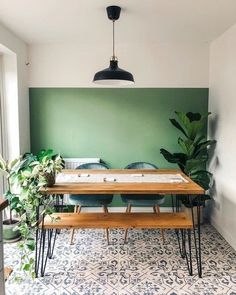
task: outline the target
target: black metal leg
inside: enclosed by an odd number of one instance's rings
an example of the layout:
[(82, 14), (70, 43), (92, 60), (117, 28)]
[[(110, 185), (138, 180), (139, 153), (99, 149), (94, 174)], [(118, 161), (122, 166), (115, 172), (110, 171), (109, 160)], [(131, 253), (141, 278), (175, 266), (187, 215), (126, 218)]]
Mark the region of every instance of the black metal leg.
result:
[(48, 246), (47, 257), (50, 258), (51, 256), (52, 242), (53, 229), (48, 229), (47, 233), (48, 231)]
[(180, 232), (181, 230), (182, 245), (182, 258), (185, 258), (186, 256), (186, 233), (185, 229), (181, 229)]
[[(39, 209), (38, 207), (37, 211), (38, 227), (36, 230), (36, 237), (35, 258), (35, 274), (37, 278), (40, 274), (40, 276), (44, 276), (45, 271), (48, 259), (52, 258), (55, 246), (56, 237), (58, 233), (56, 229), (45, 229), (44, 226), (44, 214), (42, 215), (40, 219)], [(59, 196), (56, 196), (55, 205), (57, 205), (59, 201)]]
[(35, 271), (36, 277), (38, 277), (39, 271), (40, 263), (42, 256), (42, 254), (44, 246), (43, 243), (46, 241), (43, 239), (44, 233), (44, 215), (43, 217), (41, 227), (41, 229), (38, 228), (37, 230), (36, 239), (36, 245), (37, 251), (35, 253), (36, 257), (35, 262)]
[(200, 196), (197, 196), (197, 228), (195, 224), (194, 211), (194, 205), (192, 200), (192, 196), (189, 196), (189, 199), (191, 207), (191, 211), (193, 226), (193, 234), (194, 240), (195, 252), (197, 264), (198, 274), (201, 279), (202, 275), (202, 269), (201, 252), (201, 236), (200, 213)]
[[(184, 229), (175, 229), (175, 232), (177, 237), (180, 253), (181, 257), (184, 259), (186, 255), (186, 233)], [(180, 202), (178, 196), (176, 196), (175, 204), (176, 203), (175, 207), (176, 212), (179, 212), (180, 210)], [(174, 208), (173, 203), (174, 205), (173, 197), (172, 195), (172, 209), (174, 213)]]
[[(47, 263), (47, 259), (52, 257), (52, 243), (53, 229), (49, 229), (47, 230), (48, 236), (48, 247), (47, 252), (44, 263), (43, 270), (42, 275), (41, 273), (42, 277), (44, 275)], [(55, 235), (56, 237), (56, 232)]]
[[(190, 275), (193, 275), (192, 254), (192, 236), (193, 238), (194, 245), (195, 251), (195, 255), (197, 264), (197, 268), (198, 274), (201, 279), (202, 275), (202, 271), (201, 248), (201, 234), (200, 213), (201, 215), (200, 208), (200, 197), (201, 196), (197, 197), (197, 207), (196, 205), (197, 211), (197, 224), (195, 221), (194, 207), (193, 200), (193, 196), (190, 195), (188, 196), (191, 210), (191, 215), (192, 219), (193, 227), (192, 229), (176, 229), (175, 232), (177, 237), (180, 254), (182, 258), (186, 258), (187, 265), (188, 269)], [(177, 195), (176, 197), (176, 203), (175, 201), (176, 212), (180, 212), (180, 203)], [(186, 245), (188, 245), (187, 249)]]
[(192, 232), (191, 234), (191, 229), (187, 229), (188, 237), (188, 254), (186, 250), (186, 260), (189, 273), (192, 277), (193, 274), (192, 261), (192, 255), (191, 242), (191, 238)]
[(174, 201), (174, 197), (175, 196), (171, 195), (172, 209), (173, 214), (175, 211)]
[[(54, 251), (56, 238), (57, 234), (57, 230), (53, 230), (53, 228), (51, 231), (51, 239), (52, 243), (50, 245), (50, 251), (48, 257), (50, 259), (52, 258)], [(53, 232), (54, 231), (54, 239), (53, 236)]]
[[(38, 271), (37, 267), (38, 263), (38, 245), (39, 233), (40, 235), (39, 231), (38, 226), (37, 224), (36, 234), (35, 241), (35, 273), (37, 278)], [(39, 205), (36, 210), (36, 219), (38, 222), (39, 218)]]
[(178, 243), (180, 254), (183, 259), (186, 257), (186, 230), (184, 229), (177, 229), (175, 230), (176, 234)]
[[(44, 268), (45, 261), (44, 263), (45, 249), (46, 234), (46, 230), (44, 229), (42, 229), (42, 249), (41, 264), (41, 276), (44, 276), (44, 272), (45, 266)], [(47, 254), (46, 257), (47, 259)]]
[(60, 212), (63, 212), (64, 204), (64, 195), (62, 194), (60, 195), (61, 203), (61, 208)]
[(202, 268), (201, 251), (201, 218), (200, 213), (201, 215), (200, 204), (201, 206), (200, 201), (200, 196), (198, 196), (197, 201), (197, 217), (198, 233), (198, 241), (199, 257), (199, 261), (198, 272), (200, 279), (202, 276)]

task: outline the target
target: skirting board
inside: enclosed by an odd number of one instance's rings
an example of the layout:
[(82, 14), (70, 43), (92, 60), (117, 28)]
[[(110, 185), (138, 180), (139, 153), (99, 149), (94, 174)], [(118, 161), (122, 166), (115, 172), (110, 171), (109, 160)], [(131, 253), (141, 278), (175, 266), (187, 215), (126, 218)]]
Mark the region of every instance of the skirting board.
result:
[[(132, 207), (132, 212), (153, 212), (153, 208), (151, 207)], [(98, 207), (82, 207), (81, 212), (103, 212), (103, 209)], [(126, 207), (108, 207), (108, 211), (111, 212), (116, 212), (121, 213), (126, 211)], [(161, 207), (160, 210), (162, 212), (172, 212), (172, 207)]]
[(222, 227), (215, 219), (211, 217), (210, 220), (210, 222), (215, 229), (219, 232), (228, 243), (236, 250), (236, 236), (231, 233), (228, 231), (227, 230), (227, 229)]

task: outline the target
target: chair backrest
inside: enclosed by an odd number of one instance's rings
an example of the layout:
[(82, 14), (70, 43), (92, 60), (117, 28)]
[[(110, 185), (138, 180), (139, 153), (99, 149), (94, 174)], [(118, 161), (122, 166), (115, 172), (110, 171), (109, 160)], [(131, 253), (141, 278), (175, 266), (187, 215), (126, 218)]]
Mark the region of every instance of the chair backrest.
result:
[(155, 165), (147, 162), (134, 162), (136, 163), (132, 163), (126, 166), (125, 169), (157, 169), (159, 168)]
[(110, 168), (106, 165), (107, 164), (102, 163), (84, 163), (86, 164), (82, 164), (75, 168), (78, 169), (92, 169), (105, 170)]

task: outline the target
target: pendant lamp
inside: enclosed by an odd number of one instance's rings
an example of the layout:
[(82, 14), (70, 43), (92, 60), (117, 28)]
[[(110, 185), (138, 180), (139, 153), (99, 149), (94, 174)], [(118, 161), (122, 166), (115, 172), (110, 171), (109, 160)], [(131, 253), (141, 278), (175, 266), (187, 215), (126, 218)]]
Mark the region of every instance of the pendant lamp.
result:
[(93, 82), (97, 84), (106, 85), (117, 86), (121, 86), (130, 85), (134, 84), (134, 80), (133, 75), (129, 72), (122, 69), (118, 67), (118, 60), (116, 56), (115, 55), (115, 21), (119, 19), (121, 8), (118, 6), (110, 6), (106, 8), (108, 17), (112, 22), (113, 24), (113, 53), (111, 58), (109, 67), (101, 71), (97, 72), (94, 76)]

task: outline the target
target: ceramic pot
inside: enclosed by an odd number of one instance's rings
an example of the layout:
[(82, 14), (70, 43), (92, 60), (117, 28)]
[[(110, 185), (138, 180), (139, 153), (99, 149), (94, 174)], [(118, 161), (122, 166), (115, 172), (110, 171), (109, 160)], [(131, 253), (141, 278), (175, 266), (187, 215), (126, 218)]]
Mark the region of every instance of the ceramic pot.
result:
[(3, 238), (4, 242), (8, 242), (9, 243), (18, 241), (21, 237), (20, 231), (15, 229), (17, 228), (15, 227), (19, 226), (20, 222), (19, 220), (13, 219), (11, 222), (10, 219), (7, 219), (3, 221)]
[(45, 177), (47, 181), (47, 185), (48, 187), (52, 187), (55, 183), (55, 174), (53, 173), (45, 173)]

